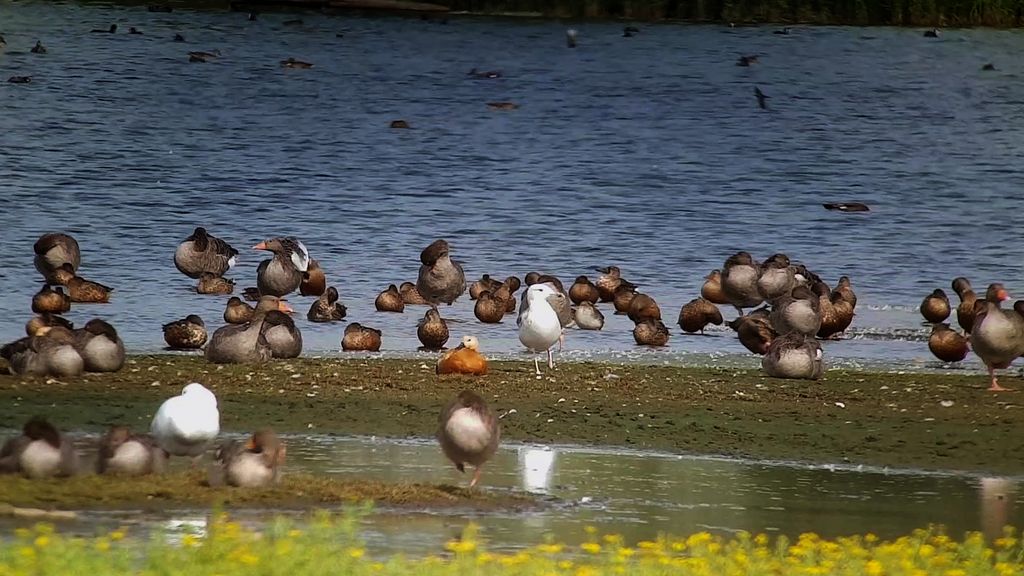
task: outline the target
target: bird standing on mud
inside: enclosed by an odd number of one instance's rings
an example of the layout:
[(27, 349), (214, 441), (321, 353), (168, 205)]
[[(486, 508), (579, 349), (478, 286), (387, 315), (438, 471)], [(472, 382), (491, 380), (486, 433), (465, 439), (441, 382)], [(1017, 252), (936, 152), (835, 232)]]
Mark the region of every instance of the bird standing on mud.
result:
[[(536, 353), (547, 352), (549, 370), (554, 367), (553, 357), (551, 348), (560, 338), (562, 334), (562, 326), (556, 311), (559, 299), (566, 299), (565, 295), (559, 292), (547, 283), (531, 285), (525, 292), (517, 322), (519, 329), (519, 340), (529, 350)], [(540, 376), (539, 361), (535, 356), (535, 366), (536, 374)]]

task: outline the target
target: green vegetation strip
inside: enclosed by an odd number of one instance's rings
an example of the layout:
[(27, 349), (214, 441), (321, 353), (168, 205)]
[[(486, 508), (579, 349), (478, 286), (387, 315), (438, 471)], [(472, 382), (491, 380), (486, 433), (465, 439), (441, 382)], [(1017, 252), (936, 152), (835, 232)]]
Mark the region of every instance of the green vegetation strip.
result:
[(173, 538), (163, 533), (140, 541), (123, 530), (86, 538), (60, 535), (51, 525), (41, 524), (32, 529), (18, 529), (12, 538), (0, 538), (0, 576), (87, 574), (94, 576), (134, 574), (147, 575), (248, 575), (363, 574), (428, 576), (477, 574), (502, 575), (558, 575), (591, 576), (619, 574), (653, 575), (825, 575), (1010, 576), (1024, 573), (1024, 550), (1012, 529), (989, 545), (977, 532), (956, 540), (934, 530), (921, 530), (891, 541), (880, 541), (871, 534), (827, 540), (807, 533), (794, 540), (742, 533), (726, 538), (703, 532), (684, 537), (666, 537), (629, 544), (617, 535), (600, 535), (588, 530), (587, 541), (575, 548), (551, 540), (514, 553), (489, 553), (472, 526), (433, 555), (412, 558), (401, 555), (372, 559), (357, 534), (358, 514), (338, 518), (322, 515), (300, 528), (280, 518), (257, 532), (221, 516), (211, 522), (205, 535), (187, 534)]
[[(197, 356), (134, 356), (120, 373), (92, 375), (61, 381), (0, 375), (0, 422), (14, 428), (34, 413), (46, 416), (62, 429), (99, 431), (116, 422), (146, 431), (157, 406), (192, 380), (209, 385), (219, 397), (223, 430), (245, 432), (268, 425), (280, 432), (361, 434), (391, 437), (433, 437), (441, 407), (465, 387), (479, 392), (503, 418), (503, 439), (545, 443), (565, 442), (766, 459), (961, 470), (1010, 474), (1024, 474), (1024, 436), (1015, 432), (1023, 427), (1022, 392), (986, 393), (987, 377), (979, 374), (950, 375), (829, 371), (820, 382), (769, 379), (757, 370), (579, 363), (563, 363), (539, 379), (534, 376), (532, 362), (493, 362), (487, 377), (437, 377), (431, 360), (353, 358), (282, 361), (260, 366), (213, 366)], [(1000, 381), (1009, 388), (1024, 389), (1022, 379), (1006, 375)]]

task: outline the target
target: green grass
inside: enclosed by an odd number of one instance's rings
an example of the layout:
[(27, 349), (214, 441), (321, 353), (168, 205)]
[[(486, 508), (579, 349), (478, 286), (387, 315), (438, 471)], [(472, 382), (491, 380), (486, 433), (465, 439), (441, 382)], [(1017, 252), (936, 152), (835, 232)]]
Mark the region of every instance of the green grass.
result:
[(217, 513), (204, 536), (189, 534), (176, 538), (161, 533), (149, 539), (138, 539), (123, 529), (87, 538), (60, 535), (52, 525), (41, 524), (32, 529), (20, 529), (0, 543), (0, 576), (87, 574), (94, 576), (134, 574), (149, 575), (293, 576), (316, 574), (433, 576), (479, 574), (502, 576), (523, 575), (559, 575), (590, 576), (620, 574), (651, 576), (666, 574), (705, 575), (1009, 576), (1024, 573), (1024, 550), (1012, 529), (990, 545), (976, 532), (955, 540), (936, 530), (920, 530), (891, 541), (880, 541), (870, 534), (828, 540), (804, 533), (796, 541), (743, 533), (726, 538), (702, 532), (683, 537), (662, 537), (657, 540), (627, 543), (614, 534), (601, 536), (588, 529), (587, 541), (575, 548), (549, 540), (515, 553), (490, 553), (471, 525), (459, 538), (448, 542), (434, 554), (424, 557), (395, 556), (371, 558), (358, 535), (359, 513), (336, 517), (321, 514), (300, 528), (283, 518), (272, 522), (256, 533)]

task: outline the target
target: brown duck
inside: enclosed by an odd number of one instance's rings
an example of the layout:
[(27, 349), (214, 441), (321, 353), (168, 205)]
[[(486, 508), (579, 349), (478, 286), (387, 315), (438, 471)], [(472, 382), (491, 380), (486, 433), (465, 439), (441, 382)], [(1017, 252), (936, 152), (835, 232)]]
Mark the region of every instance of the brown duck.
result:
[(449, 330), (447, 324), (436, 308), (430, 308), (425, 314), (418, 324), (417, 331), (418, 338), (422, 344), (424, 349), (431, 350), (438, 350), (442, 349), (449, 338)]
[(310, 259), (306, 273), (304, 275), (299, 287), (300, 294), (304, 296), (319, 296), (323, 295), (327, 288), (326, 275), (316, 259)]
[(99, 441), (96, 468), (97, 474), (109, 474), (131, 476), (154, 474), (161, 474), (167, 470), (168, 454), (157, 446), (152, 436), (145, 434), (133, 434), (128, 426), (112, 426)]
[(471, 465), (475, 468), (470, 487), (474, 487), (479, 481), (482, 467), (496, 452), (500, 439), (500, 425), (497, 417), (480, 396), (471, 391), (464, 390), (442, 410), (439, 419), (437, 438), (445, 455), (460, 472), (465, 472), (465, 465)]
[(76, 240), (69, 235), (61, 233), (47, 233), (40, 237), (34, 245), (34, 265), (48, 283), (55, 284), (59, 283), (53, 273), (64, 264), (70, 264), (72, 271), (76, 271), (80, 265), (80, 249)]
[(717, 269), (707, 275), (701, 289), (701, 296), (712, 303), (719, 305), (728, 305), (729, 301), (724, 292), (722, 287), (721, 276), (721, 271)]
[(474, 300), (478, 299), (483, 292), (492, 292), (498, 288), (502, 283), (492, 278), (487, 274), (483, 274), (481, 278), (471, 284), (469, 288), (470, 298)]
[(254, 308), (237, 297), (233, 297), (228, 300), (223, 316), (225, 322), (231, 324), (244, 324), (252, 320), (254, 313)]
[(965, 335), (970, 333), (974, 323), (975, 315), (975, 304), (977, 301), (977, 296), (973, 290), (970, 281), (963, 277), (958, 277), (952, 281), (952, 289), (958, 295), (960, 302), (957, 308), (957, 321)]
[(833, 292), (839, 294), (842, 300), (850, 304), (851, 309), (855, 309), (857, 302), (857, 297), (854, 291), (853, 291), (850, 279), (845, 275), (840, 277), (836, 287)]
[(764, 309), (759, 309), (731, 321), (727, 324), (736, 331), (741, 344), (751, 352), (762, 355), (766, 354), (772, 342), (777, 335), (771, 326), (768, 310)]
[(421, 265), (416, 285), (416, 289), (428, 303), (435, 305), (443, 302), (450, 305), (462, 294), (466, 291), (465, 275), (462, 266), (450, 258), (450, 247), (447, 241), (439, 238), (425, 248), (420, 255)]
[(339, 321), (346, 317), (347, 308), (339, 302), (339, 294), (336, 288), (332, 286), (314, 302), (312, 304), (307, 315), (308, 320), (315, 322), (328, 322)]
[(682, 306), (678, 318), (678, 324), (684, 331), (690, 333), (699, 332), (703, 334), (704, 329), (708, 324), (723, 325), (723, 318), (721, 312), (718, 307), (709, 300), (703, 297), (699, 297)]
[(616, 314), (628, 314), (632, 300), (637, 294), (635, 287), (631, 284), (627, 282), (621, 282), (616, 289), (612, 300), (615, 308)]
[(47, 313), (56, 314), (60, 314), (69, 311), (71, 306), (71, 299), (59, 286), (55, 289), (48, 284), (44, 284), (38, 293), (35, 294), (32, 299), (32, 311), (39, 314)]
[(377, 311), (402, 313), (404, 311), (405, 303), (397, 286), (392, 283), (387, 289), (379, 293), (375, 301), (375, 307)]
[(70, 330), (74, 328), (73, 323), (58, 315), (47, 313), (42, 313), (29, 320), (26, 324), (25, 328), (27, 336), (35, 336), (41, 329), (45, 333), (49, 328), (60, 327)]
[[(820, 319), (820, 325), (816, 337), (824, 339), (833, 338), (845, 328), (841, 328), (843, 319), (832, 301), (833, 296), (833, 292), (825, 282), (817, 282), (811, 287), (812, 291), (818, 299), (818, 304)], [(841, 304), (848, 305), (840, 300)]]
[(967, 337), (964, 336), (950, 328), (948, 323), (936, 323), (933, 326), (928, 342), (929, 349), (935, 357), (944, 362), (958, 362), (963, 360), (969, 352), (969, 343)]
[(521, 282), (516, 276), (509, 276), (494, 293), (495, 297), (500, 299), (504, 299), (506, 304), (505, 313), (510, 314), (515, 312), (517, 308), (517, 300), (515, 296), (516, 291), (521, 287)]
[(506, 313), (507, 299), (500, 299), (488, 290), (479, 294), (474, 307), (474, 314), (478, 320), (484, 323), (500, 323)]
[(201, 348), (207, 341), (208, 336), (205, 324), (199, 316), (194, 314), (181, 319), (163, 325), (163, 336), (169, 348), (179, 350), (192, 350)]
[(245, 442), (231, 440), (221, 445), (216, 454), (217, 461), (221, 464), (225, 482), (232, 487), (253, 488), (271, 486), (279, 481), (286, 456), (286, 446), (271, 429), (262, 429), (257, 431)]
[(196, 290), (200, 294), (225, 295), (233, 293), (234, 289), (234, 281), (211, 273), (202, 273), (199, 279)]
[(920, 311), (925, 320), (931, 323), (942, 323), (949, 317), (951, 310), (949, 299), (942, 289), (935, 289), (931, 294), (925, 297), (920, 306)]
[(382, 331), (368, 327), (365, 327), (358, 323), (352, 323), (346, 327), (342, 340), (342, 349), (345, 351), (380, 351)]
[(609, 302), (614, 300), (616, 291), (622, 281), (620, 269), (614, 265), (601, 268), (594, 269), (601, 273), (595, 284), (599, 292), (600, 302)]
[(404, 282), (400, 285), (399, 290), (403, 300), (406, 305), (429, 305), (429, 303), (419, 292), (416, 287), (416, 285), (410, 282)]
[(199, 279), (205, 272), (214, 276), (223, 276), (235, 263), (238, 251), (221, 239), (209, 234), (205, 228), (197, 227), (192, 234), (181, 242), (175, 252), (174, 262), (177, 269), (190, 278)]
[(578, 305), (583, 302), (588, 302), (595, 305), (600, 299), (600, 293), (595, 285), (591, 282), (587, 276), (582, 275), (577, 277), (574, 283), (569, 290), (569, 297), (573, 304)]
[(634, 339), (638, 345), (655, 346), (665, 346), (668, 342), (670, 335), (668, 328), (661, 320), (649, 319), (635, 325), (633, 332)]
[(635, 323), (639, 323), (649, 319), (661, 320), (661, 315), (660, 308), (656, 302), (651, 296), (641, 293), (637, 293), (630, 301), (627, 311), (628, 317)]
[(71, 301), (79, 303), (108, 303), (113, 289), (93, 281), (87, 280), (77, 275), (70, 264), (66, 263), (54, 272), (57, 282), (67, 288)]

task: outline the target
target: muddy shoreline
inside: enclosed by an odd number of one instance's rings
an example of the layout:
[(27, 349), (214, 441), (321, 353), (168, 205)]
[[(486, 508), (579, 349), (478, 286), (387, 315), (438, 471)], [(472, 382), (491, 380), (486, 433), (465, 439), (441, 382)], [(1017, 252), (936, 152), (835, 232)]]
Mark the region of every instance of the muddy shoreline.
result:
[[(121, 373), (86, 376), (65, 381), (0, 375), (0, 426), (14, 428), (34, 413), (45, 415), (63, 429), (99, 432), (112, 423), (124, 423), (145, 431), (158, 404), (192, 380), (209, 385), (219, 397), (224, 432), (244, 432), (268, 425), (284, 433), (352, 434), (391, 437), (432, 437), (441, 406), (462, 389), (471, 388), (482, 394), (503, 417), (503, 438), (527, 442), (619, 446), (693, 454), (818, 463), (837, 463), (1015, 475), (1024, 473), (1023, 442), (1017, 431), (1023, 423), (1021, 392), (989, 393), (985, 376), (831, 371), (819, 382), (790, 381), (767, 378), (756, 370), (578, 363), (564, 363), (538, 380), (528, 362), (493, 362), (489, 376), (479, 378), (437, 377), (429, 361), (366, 358), (302, 359), (259, 366), (215, 366), (196, 356), (133, 356)], [(1018, 390), (1024, 389), (1023, 380), (1007, 375), (1000, 382)]]

